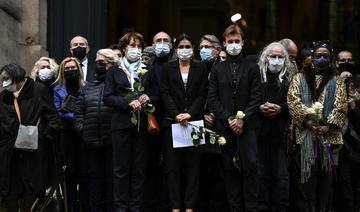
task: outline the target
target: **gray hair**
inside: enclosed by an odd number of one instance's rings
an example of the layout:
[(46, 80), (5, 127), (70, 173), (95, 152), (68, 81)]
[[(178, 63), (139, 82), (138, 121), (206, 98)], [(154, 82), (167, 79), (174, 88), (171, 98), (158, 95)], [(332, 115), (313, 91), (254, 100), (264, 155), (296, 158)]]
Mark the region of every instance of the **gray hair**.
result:
[(291, 63), (289, 57), (289, 55), (285, 48), (281, 43), (277, 42), (272, 42), (265, 47), (260, 54), (258, 65), (260, 70), (261, 80), (262, 84), (267, 82), (267, 78), (266, 74), (268, 67), (269, 63), (267, 57), (268, 55), (269, 57), (269, 51), (272, 47), (277, 46), (281, 46), (283, 50), (284, 58), (285, 58), (284, 65), (281, 71), (280, 70), (279, 79), (280, 83), (282, 83), (284, 77), (285, 77), (290, 81), (292, 77), (295, 73), (291, 73)]
[(99, 55), (100, 55), (106, 58), (107, 60), (107, 62), (114, 64), (118, 64), (119, 62), (119, 58), (117, 54), (111, 49), (102, 49), (98, 50), (96, 54)]
[(214, 48), (219, 49), (221, 48), (221, 45), (219, 39), (214, 35), (207, 34), (203, 36), (202, 36), (200, 40), (200, 44), (203, 40), (206, 40), (210, 42), (211, 42), (214, 47)]
[(39, 65), (41, 61), (47, 61), (49, 63), (50, 69), (54, 77), (56, 78), (58, 73), (58, 67), (59, 67), (57, 63), (56, 63), (54, 59), (47, 57), (41, 57), (40, 59), (36, 61), (30, 75), (31, 78), (35, 80), (38, 75), (39, 69), (40, 71), (40, 67)]

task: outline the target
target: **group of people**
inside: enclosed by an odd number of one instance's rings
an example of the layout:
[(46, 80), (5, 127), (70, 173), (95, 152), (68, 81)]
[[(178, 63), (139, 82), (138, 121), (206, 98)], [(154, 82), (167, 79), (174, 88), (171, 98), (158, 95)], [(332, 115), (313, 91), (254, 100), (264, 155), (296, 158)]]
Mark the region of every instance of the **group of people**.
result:
[[(360, 182), (359, 178), (360, 152), (360, 79), (356, 74), (352, 53), (343, 49), (336, 56), (329, 41), (319, 41), (302, 46), (299, 50), (292, 40), (284, 39), (270, 43), (257, 55), (243, 55), (242, 50), (245, 43), (243, 30), (235, 24), (224, 29), (222, 44), (215, 35), (203, 35), (198, 45), (201, 62), (194, 59), (195, 43), (190, 36), (184, 33), (173, 38), (163, 31), (155, 35), (151, 46), (146, 47), (143, 36), (137, 32), (128, 32), (114, 45), (97, 51), (94, 64), (87, 56), (91, 48), (85, 37), (77, 36), (70, 41), (70, 57), (63, 59), (59, 66), (52, 58), (42, 57), (36, 62), (29, 77), (23, 68), (14, 63), (3, 66), (0, 70), (0, 80), (4, 89), (0, 94), (0, 209), (7, 211), (36, 211), (47, 194), (47, 188), (60, 183), (64, 202), (64, 211), (112, 211), (121, 212), (160, 211), (185, 212), (296, 211), (306, 212), (319, 211), (360, 211)], [(203, 120), (207, 132), (213, 132), (225, 139), (221, 146), (205, 134), (205, 144), (174, 148), (173, 127), (175, 123), (189, 128), (189, 122)], [(38, 134), (35, 140), (36, 148), (28, 149), (17, 146), (21, 126), (36, 126)]]

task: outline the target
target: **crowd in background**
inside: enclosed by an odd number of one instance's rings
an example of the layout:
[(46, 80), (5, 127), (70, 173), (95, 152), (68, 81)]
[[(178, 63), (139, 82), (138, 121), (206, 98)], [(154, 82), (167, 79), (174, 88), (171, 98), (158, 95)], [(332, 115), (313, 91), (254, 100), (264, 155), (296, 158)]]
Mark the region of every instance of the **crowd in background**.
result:
[[(216, 36), (205, 34), (197, 43), (187, 34), (183, 33), (174, 38), (164, 32), (159, 32), (155, 35), (151, 46), (146, 46), (143, 36), (137, 32), (128, 32), (115, 44), (97, 51), (95, 61), (89, 61), (90, 46), (86, 38), (76, 35), (70, 42), (70, 57), (63, 59), (59, 66), (52, 58), (42, 57), (36, 61), (30, 75), (16, 63), (7, 64), (0, 69), (0, 80), (4, 89), (0, 94), (0, 210), (12, 212), (23, 211), (40, 211), (49, 193), (49, 188), (60, 185), (60, 195), (63, 202), (61, 211), (127, 212), (184, 211), (188, 212), (293, 211), (305, 212), (326, 211), (360, 211), (360, 78), (351, 52), (344, 49), (335, 53), (330, 41), (315, 41), (298, 47), (292, 40), (286, 38), (269, 43), (258, 55), (244, 55), (242, 49), (245, 44), (243, 31), (236, 24), (225, 28), (221, 42)], [(225, 139), (227, 144), (214, 142), (211, 137), (205, 135), (205, 144), (179, 148), (174, 147), (172, 126), (178, 123), (183, 126), (202, 119), (206, 129)], [(17, 146), (22, 126), (36, 126), (36, 148), (25, 148)], [(194, 59), (195, 50), (199, 50), (200, 61)]]

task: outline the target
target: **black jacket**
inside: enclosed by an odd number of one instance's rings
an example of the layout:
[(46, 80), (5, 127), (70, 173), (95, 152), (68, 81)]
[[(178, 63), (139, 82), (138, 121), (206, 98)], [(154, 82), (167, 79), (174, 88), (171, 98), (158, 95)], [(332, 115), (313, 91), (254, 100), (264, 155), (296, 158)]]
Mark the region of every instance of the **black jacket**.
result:
[(204, 107), (206, 99), (208, 80), (207, 79), (207, 72), (206, 68), (204, 64), (191, 61), (188, 76), (187, 87), (185, 91), (184, 85), (180, 71), (179, 65), (179, 61), (174, 61), (164, 65), (163, 70), (160, 86), (160, 90), (161, 96), (165, 111), (165, 116), (164, 125), (168, 126), (172, 123), (177, 122), (166, 119), (167, 118), (175, 119), (176, 116), (181, 113), (188, 113), (192, 116), (190, 120), (202, 120), (204, 112)]
[(74, 114), (74, 122), (75, 130), (82, 136), (83, 140), (82, 146), (85, 148), (93, 148), (100, 147), (104, 145), (108, 145), (111, 143), (110, 134), (110, 127), (112, 112), (112, 108), (105, 105), (103, 101), (105, 82), (95, 80), (92, 82), (88, 82), (81, 90), (76, 103)]
[[(261, 83), (259, 70), (257, 64), (251, 61), (240, 58), (236, 59), (234, 58), (230, 58), (226, 61), (218, 64), (214, 66), (210, 74), (209, 87), (207, 102), (209, 111), (215, 113), (215, 120), (214, 127), (218, 130), (224, 130), (229, 129), (228, 119), (231, 115), (235, 115), (239, 111), (243, 111), (246, 115), (243, 119), (245, 123), (244, 128), (255, 129), (259, 127), (258, 108), (262, 99)], [(234, 71), (236, 82), (236, 84), (233, 83), (232, 71)], [(230, 69), (236, 65), (239, 66), (234, 70)]]
[[(104, 94), (104, 98), (103, 100), (106, 106), (113, 108), (113, 112), (111, 124), (111, 130), (117, 130), (130, 128), (135, 126), (131, 123), (132, 109), (129, 105), (129, 102), (125, 98), (126, 94), (129, 92), (130, 84), (126, 75), (123, 70), (118, 67), (114, 67), (108, 70), (105, 83)], [(148, 95), (150, 99), (150, 103), (155, 102), (156, 97), (152, 96), (150, 92), (147, 90), (152, 82), (151, 76), (154, 76), (149, 70), (141, 79), (143, 85), (145, 89), (144, 93)], [(141, 116), (141, 127), (146, 127), (146, 118), (144, 113), (142, 111)]]
[(55, 139), (57, 133), (58, 123), (58, 118), (50, 97), (48, 88), (44, 85), (28, 78), (22, 89), (18, 98), (19, 107), (21, 116), (21, 121), (23, 125), (36, 125), (39, 117), (41, 117), (41, 121), (38, 127), (39, 136), (38, 145), (38, 149), (34, 152), (27, 152), (20, 150), (14, 150), (14, 144), (16, 139), (19, 126), (19, 122), (15, 110), (13, 102), (14, 99), (13, 94), (5, 90), (0, 93), (0, 195), (6, 195), (8, 192), (15, 193), (22, 190), (23, 184), (30, 188), (32, 192), (39, 192), (44, 190), (48, 184), (50, 174), (50, 167), (54, 167), (52, 154), (51, 141)]

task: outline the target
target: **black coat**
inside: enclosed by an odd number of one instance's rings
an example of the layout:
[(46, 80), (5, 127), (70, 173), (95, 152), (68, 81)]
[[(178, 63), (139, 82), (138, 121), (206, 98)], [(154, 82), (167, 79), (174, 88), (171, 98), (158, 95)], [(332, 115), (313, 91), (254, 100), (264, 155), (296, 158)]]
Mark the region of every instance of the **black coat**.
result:
[[(235, 60), (235, 59), (230, 58), (226, 61), (218, 64), (214, 66), (210, 74), (209, 87), (207, 102), (209, 110), (215, 114), (214, 128), (218, 130), (224, 130), (229, 129), (228, 119), (231, 115), (235, 115), (239, 111), (243, 111), (246, 115), (243, 119), (245, 123), (244, 128), (255, 129), (259, 127), (258, 108), (262, 99), (261, 83), (260, 78), (260, 73), (257, 64), (251, 61), (240, 58)], [(235, 71), (236, 83), (237, 84), (233, 85), (232, 71)], [(237, 64), (238, 68), (235, 70), (231, 70), (232, 64)]]
[(95, 81), (86, 83), (86, 84), (81, 90), (76, 103), (74, 114), (74, 120), (75, 130), (82, 136), (83, 140), (82, 147), (87, 148), (93, 148), (100, 147), (104, 145), (111, 145), (111, 139), (110, 128), (112, 113), (112, 108), (105, 105), (103, 101), (105, 82), (101, 82), (96, 80)]
[[(121, 68), (117, 67), (114, 67), (108, 70), (105, 82), (104, 94), (104, 98), (103, 100), (106, 106), (113, 108), (113, 112), (111, 124), (111, 130), (117, 130), (130, 128), (134, 126), (131, 122), (132, 110), (128, 102), (125, 97), (129, 91), (130, 85), (127, 76)], [(150, 103), (157, 101), (158, 97), (152, 96), (150, 92), (147, 90), (153, 82), (151, 76), (155, 76), (149, 71), (140, 78), (145, 89), (144, 94), (148, 95), (150, 99)], [(144, 113), (142, 111), (141, 116), (141, 127), (146, 127), (146, 118)]]
[(52, 154), (51, 141), (55, 139), (58, 126), (58, 118), (50, 97), (48, 88), (41, 83), (35, 82), (32, 79), (28, 78), (18, 98), (21, 117), (21, 121), (23, 125), (36, 125), (39, 117), (41, 117), (41, 121), (38, 127), (39, 136), (38, 145), (38, 149), (34, 152), (27, 152), (20, 150), (15, 150), (13, 148), (17, 135), (19, 123), (15, 110), (13, 102), (14, 99), (13, 94), (5, 90), (0, 93), (0, 195), (7, 195), (9, 192), (14, 193), (23, 192), (23, 183), (32, 192), (36, 192), (43, 191), (48, 186), (50, 175), (50, 167), (54, 167)]
[(164, 65), (161, 79), (160, 88), (161, 97), (164, 107), (165, 111), (165, 115), (164, 126), (168, 126), (172, 123), (175, 123), (176, 121), (169, 120), (165, 118), (175, 119), (176, 116), (181, 113), (189, 113), (191, 116), (190, 122), (192, 120), (201, 120), (203, 119), (207, 90), (208, 81), (207, 74), (207, 70), (204, 64), (191, 61), (189, 70), (188, 75), (187, 87), (185, 91), (185, 89), (180, 70), (179, 65), (179, 61), (174, 61)]

